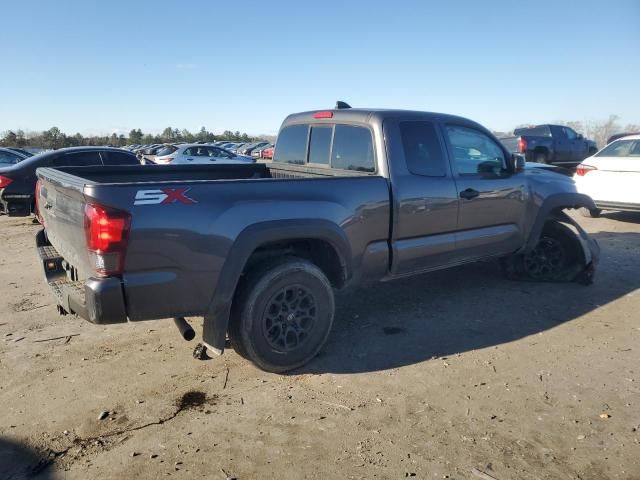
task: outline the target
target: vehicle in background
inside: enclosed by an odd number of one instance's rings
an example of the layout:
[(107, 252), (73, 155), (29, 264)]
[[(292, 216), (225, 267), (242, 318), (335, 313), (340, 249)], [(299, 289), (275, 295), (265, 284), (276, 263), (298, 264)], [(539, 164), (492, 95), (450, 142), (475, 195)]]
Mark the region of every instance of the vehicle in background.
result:
[(264, 159), (273, 159), (273, 156), (275, 147), (273, 146), (266, 148), (262, 151), (261, 158)]
[(30, 157), (34, 155), (35, 154), (27, 150), (20, 148), (10, 147), (6, 147), (10, 150), (15, 151), (15, 152), (23, 155), (26, 157)]
[(255, 161), (250, 157), (239, 155), (212, 144), (186, 144), (180, 146), (170, 155), (161, 161), (159, 157), (156, 157), (156, 164), (208, 164), (215, 163), (219, 164), (230, 163), (251, 163)]
[(618, 139), (629, 136), (634, 135), (640, 135), (640, 132), (627, 132), (625, 133), (621, 133), (615, 134), (611, 136), (607, 139), (607, 145)]
[(589, 209), (585, 208), (581, 209), (583, 215), (589, 217), (598, 217), (603, 209), (608, 210), (629, 211), (640, 212), (640, 134), (628, 136), (615, 140), (591, 157), (587, 158), (578, 166), (574, 177), (578, 191), (591, 197), (595, 203), (595, 208)]
[(140, 159), (140, 163), (145, 164), (150, 163), (154, 163), (155, 157), (156, 157), (156, 153), (164, 147), (164, 145), (159, 144), (155, 144), (148, 147), (137, 153), (138, 158)]
[(532, 127), (514, 129), (514, 136), (502, 138), (500, 139), (507, 149), (515, 153), (523, 154), (527, 161), (554, 165), (575, 166), (585, 158), (594, 154), (597, 150), (596, 144), (592, 140), (586, 139), (569, 127), (557, 125), (544, 124)]
[(105, 168), (39, 169), (39, 203), (51, 206), (42, 212), (44, 228), (35, 239), (46, 276), (62, 312), (75, 313), (97, 324), (174, 318), (184, 336), (194, 337), (184, 316), (204, 315), (203, 342), (218, 354), (225, 348), (227, 335), (236, 351), (266, 371), (283, 372), (303, 365), (316, 355), (329, 336), (335, 313), (334, 289), (400, 278), (490, 258), (501, 259), (507, 276), (529, 280), (591, 283), (599, 253), (598, 245), (563, 209), (595, 206), (588, 196), (577, 193), (572, 178), (555, 173), (553, 167), (525, 168), (523, 156), (511, 154), (487, 129), (465, 118), (423, 112), (342, 108), (289, 115), (280, 129), (273, 162), (229, 165)]
[(166, 164), (171, 162), (175, 156), (176, 151), (180, 148), (176, 145), (171, 145), (167, 144), (157, 151), (153, 160), (153, 163), (158, 164)]
[(233, 146), (232, 151), (235, 153), (242, 153), (239, 151), (245, 147), (246, 146), (250, 144), (246, 143), (238, 143)]
[(260, 147), (258, 147), (252, 150), (251, 154), (252, 158), (258, 159), (262, 159), (263, 157), (263, 152), (267, 149), (274, 146), (272, 145), (274, 144), (268, 143), (267, 144)]
[(40, 167), (87, 166), (140, 165), (135, 155), (118, 148), (102, 147), (70, 147), (47, 152), (29, 157), (14, 165), (10, 166), (0, 165), (0, 212), (12, 216), (27, 216), (35, 211), (35, 203), (36, 169)]
[(232, 150), (236, 148), (240, 144), (236, 142), (227, 142), (219, 146), (227, 150)]
[(13, 149), (0, 147), (0, 167), (4, 166), (13, 165), (18, 163), (29, 157), (22, 153), (18, 152)]
[(269, 144), (269, 142), (263, 141), (259, 142), (244, 145), (238, 149), (238, 153), (246, 155), (251, 155), (253, 151), (257, 148), (263, 147)]

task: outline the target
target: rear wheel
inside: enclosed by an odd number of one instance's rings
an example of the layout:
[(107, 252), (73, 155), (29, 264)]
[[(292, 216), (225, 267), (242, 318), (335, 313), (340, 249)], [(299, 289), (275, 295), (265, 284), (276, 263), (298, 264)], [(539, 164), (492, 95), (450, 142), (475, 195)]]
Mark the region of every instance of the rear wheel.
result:
[(534, 155), (534, 162), (543, 164), (547, 164), (548, 162), (547, 154), (543, 152), (536, 152)]
[(584, 208), (584, 207), (579, 209), (582, 216), (590, 218), (599, 218), (601, 215), (602, 210), (600, 209), (592, 209)]
[(332, 287), (324, 274), (318, 267), (304, 259), (293, 257), (286, 257), (261, 264), (250, 270), (245, 276), (236, 295), (229, 332), (230, 341), (237, 352), (265, 371), (280, 373), (302, 366), (313, 358), (323, 346), (329, 334), (334, 318), (334, 299)]

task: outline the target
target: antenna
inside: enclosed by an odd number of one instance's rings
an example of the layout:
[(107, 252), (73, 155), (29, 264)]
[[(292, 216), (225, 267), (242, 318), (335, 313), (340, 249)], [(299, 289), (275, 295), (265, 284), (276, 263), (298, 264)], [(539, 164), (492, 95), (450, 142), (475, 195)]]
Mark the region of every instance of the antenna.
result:
[(343, 101), (338, 100), (336, 103), (335, 109), (350, 109), (351, 107), (349, 104)]

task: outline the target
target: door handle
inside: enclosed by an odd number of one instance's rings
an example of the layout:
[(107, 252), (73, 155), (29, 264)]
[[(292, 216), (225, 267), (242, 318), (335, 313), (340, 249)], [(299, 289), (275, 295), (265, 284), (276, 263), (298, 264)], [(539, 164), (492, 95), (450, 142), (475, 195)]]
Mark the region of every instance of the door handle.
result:
[(470, 188), (466, 188), (468, 189), (464, 190), (459, 194), (461, 198), (469, 200), (479, 196), (480, 192), (476, 190)]

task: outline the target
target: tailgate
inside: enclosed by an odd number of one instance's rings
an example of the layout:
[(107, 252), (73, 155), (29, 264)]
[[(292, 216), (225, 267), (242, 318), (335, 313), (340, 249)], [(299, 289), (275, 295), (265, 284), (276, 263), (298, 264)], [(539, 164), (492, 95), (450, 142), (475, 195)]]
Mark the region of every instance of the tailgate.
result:
[(45, 169), (38, 169), (37, 174), (39, 180), (38, 199), (38, 209), (44, 225), (48, 241), (53, 245), (61, 257), (77, 270), (80, 279), (88, 278), (90, 272), (84, 225), (84, 217), (85, 197), (83, 193), (84, 183), (82, 179), (47, 168)]
[(520, 137), (508, 137), (506, 138), (501, 138), (500, 140), (503, 145), (511, 152), (517, 152), (518, 150), (518, 141)]

